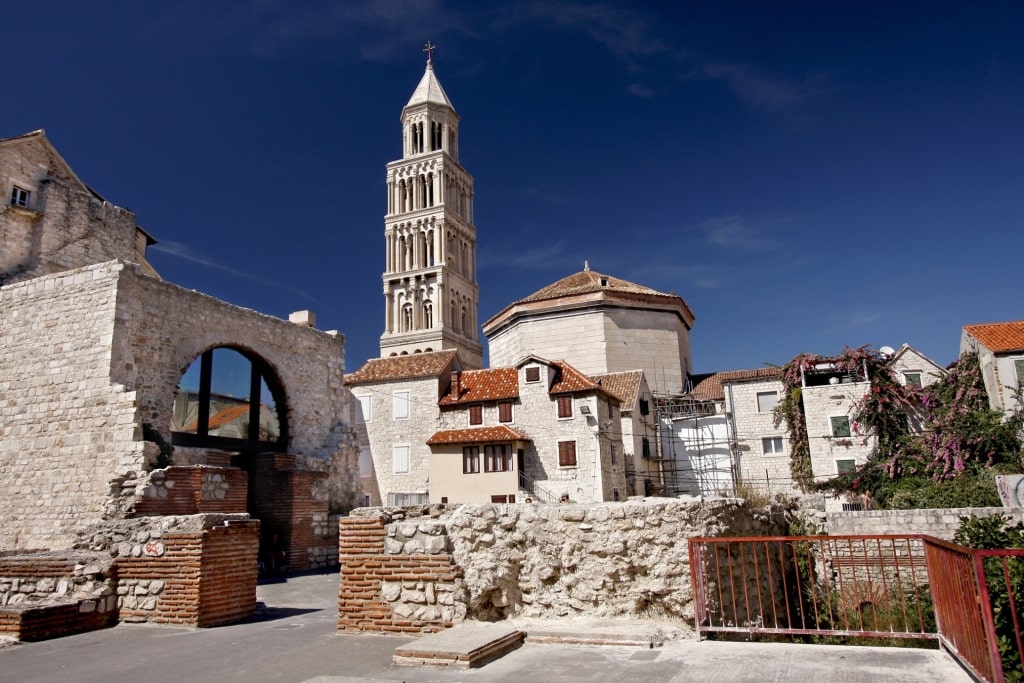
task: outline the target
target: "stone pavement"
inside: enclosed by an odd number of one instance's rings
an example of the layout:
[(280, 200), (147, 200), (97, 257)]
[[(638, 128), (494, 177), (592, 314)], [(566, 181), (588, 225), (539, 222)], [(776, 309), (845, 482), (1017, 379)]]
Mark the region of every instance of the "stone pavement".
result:
[[(527, 681), (681, 683), (685, 681), (729, 682), (802, 681), (891, 681), (960, 683), (972, 680), (945, 654), (936, 650), (696, 641), (692, 637), (668, 641), (660, 647), (565, 645), (528, 643), (503, 657), (475, 670), (393, 665), (392, 656), (397, 647), (415, 641), (408, 637), (336, 634), (338, 574), (315, 574), (259, 586), (258, 595), (265, 604), (256, 619), (242, 624), (202, 630), (125, 624), (112, 629), (38, 643), (20, 644), (0, 649), (0, 680), (27, 683), (73, 680), (77, 683), (142, 680), (148, 683), (184, 683), (194, 681), (215, 681), (219, 683), (305, 682), (334, 683), (352, 678), (413, 683)], [(579, 630), (579, 623), (550, 622), (544, 631), (569, 634)], [(631, 625), (624, 630), (650, 630), (650, 625)]]

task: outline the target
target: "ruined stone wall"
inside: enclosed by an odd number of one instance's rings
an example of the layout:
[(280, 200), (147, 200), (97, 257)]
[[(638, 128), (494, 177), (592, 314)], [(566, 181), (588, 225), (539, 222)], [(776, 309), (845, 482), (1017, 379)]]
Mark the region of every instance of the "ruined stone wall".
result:
[[(445, 510), (358, 509), (342, 523), (339, 554), (342, 571), (339, 627), (368, 630), (400, 620), (404, 629), (433, 630), (464, 619), (494, 620), (512, 617), (632, 616), (693, 620), (693, 605), (687, 540), (692, 536), (740, 536), (785, 534), (787, 523), (782, 511), (752, 511), (739, 499), (648, 499), (643, 501), (586, 505), (524, 505), (468, 504)], [(391, 571), (390, 563), (403, 563), (401, 573)]]
[(262, 357), (274, 370), (286, 391), (286, 413), (298, 469), (325, 472), (329, 507), (336, 512), (354, 507), (359, 486), (356, 449), (343, 385), (343, 340), (336, 336), (243, 309), (144, 275), (141, 265), (114, 261), (0, 287), (0, 548), (67, 548), (76, 532), (102, 519), (130, 515), (136, 499), (150, 484), (142, 425), (149, 422), (169, 442), (175, 389), (184, 371), (204, 351), (217, 345), (244, 348)]
[(221, 345), (246, 350), (262, 358), (273, 370), (283, 386), (289, 435), (288, 452), (297, 456), (298, 469), (326, 472), (331, 509), (344, 511), (355, 506), (358, 489), (358, 453), (350, 422), (349, 393), (343, 389), (344, 350), (342, 337), (234, 306), (206, 295), (145, 276), (135, 264), (110, 264), (109, 268), (121, 270), (111, 368), (112, 379), (137, 391), (139, 398), (139, 421), (153, 425), (169, 443), (175, 389), (183, 373), (204, 351)]
[(111, 345), (115, 324), (118, 269), (99, 265), (0, 287), (0, 548), (67, 548), (77, 531), (117, 511), (114, 501), (121, 495), (120, 482), (143, 465), (143, 450), (132, 388), (111, 379)]

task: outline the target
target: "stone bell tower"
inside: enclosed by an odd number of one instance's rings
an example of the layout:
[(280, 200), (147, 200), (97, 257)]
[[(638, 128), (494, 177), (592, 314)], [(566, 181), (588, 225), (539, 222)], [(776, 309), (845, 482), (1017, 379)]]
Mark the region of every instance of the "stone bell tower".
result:
[(459, 117), (434, 73), (432, 57), (433, 46), (428, 42), (426, 71), (402, 112), (403, 148), (402, 158), (387, 164), (388, 207), (385, 222), (386, 260), (383, 284), (385, 303), (385, 329), (380, 339), (381, 358), (457, 348), (465, 368), (482, 368), (482, 354), (477, 317), (479, 290), (476, 278), (476, 229), (473, 223), (473, 178), (459, 165)]

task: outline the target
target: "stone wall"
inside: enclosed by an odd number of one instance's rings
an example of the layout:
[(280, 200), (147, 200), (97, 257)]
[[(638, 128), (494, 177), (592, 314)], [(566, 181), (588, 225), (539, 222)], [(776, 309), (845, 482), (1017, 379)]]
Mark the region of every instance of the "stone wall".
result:
[[(868, 382), (854, 382), (832, 385), (803, 387), (802, 398), (805, 412), (811, 463), (815, 480), (822, 481), (834, 478), (837, 473), (837, 460), (852, 460), (857, 465), (863, 464), (870, 454), (874, 444), (874, 437), (859, 432), (851, 414), (853, 408), (871, 388)], [(832, 437), (830, 417), (850, 415), (851, 436), (842, 438)]]
[(339, 553), (342, 575), (338, 627), (344, 630), (434, 630), (465, 619), (496, 620), (511, 617), (652, 617), (693, 620), (693, 605), (687, 540), (694, 536), (743, 536), (784, 534), (788, 525), (782, 510), (752, 511), (740, 499), (651, 499), (588, 505), (463, 505), (450, 509), (358, 509), (341, 522)]
[[(107, 203), (80, 182), (42, 135), (30, 135), (0, 144), (0, 250), (0, 284), (8, 284), (113, 259), (144, 260), (137, 247), (138, 228), (134, 212)], [(8, 206), (13, 184), (30, 192), (29, 205), (24, 208)]]
[(1024, 510), (1003, 508), (956, 508), (952, 509), (885, 510), (824, 513), (824, 532), (829, 535), (910, 534), (924, 534), (951, 541), (963, 517), (975, 516), (1008, 515), (1013, 522), (1024, 521)]
[(355, 439), (349, 422), (348, 394), (343, 387), (343, 339), (232, 305), (145, 275), (140, 265), (114, 261), (0, 287), (0, 548), (67, 548), (76, 533), (101, 519), (127, 516), (150, 483), (142, 425), (149, 422), (169, 442), (175, 388), (187, 367), (207, 349), (223, 345), (244, 349), (264, 359), (281, 381), (286, 397), (285, 405), (296, 469), (323, 472), (329, 509), (342, 512), (357, 504), (359, 487)]
[[(793, 485), (790, 467), (791, 451), (790, 439), (784, 421), (776, 426), (773, 411), (759, 411), (757, 393), (776, 392), (780, 400), (784, 392), (783, 382), (775, 378), (766, 378), (755, 381), (731, 382), (725, 388), (726, 410), (732, 413), (738, 451), (738, 481), (754, 490), (770, 494), (781, 493), (791, 493), (797, 488)], [(765, 453), (763, 438), (782, 438), (783, 451), (779, 453)]]

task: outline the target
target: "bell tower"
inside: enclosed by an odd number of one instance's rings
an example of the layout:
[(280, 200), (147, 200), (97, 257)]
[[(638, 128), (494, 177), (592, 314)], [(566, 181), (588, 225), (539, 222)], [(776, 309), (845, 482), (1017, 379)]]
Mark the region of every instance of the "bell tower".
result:
[(434, 73), (432, 57), (433, 46), (428, 42), (425, 50), (428, 56), (424, 75), (401, 113), (403, 135), (402, 158), (387, 164), (387, 214), (385, 218), (386, 259), (383, 286), (385, 302), (385, 328), (380, 340), (381, 358), (457, 348), (465, 368), (481, 368), (483, 359), (477, 320), (479, 289), (476, 279), (476, 229), (473, 223), (473, 178), (459, 165), (459, 117)]

